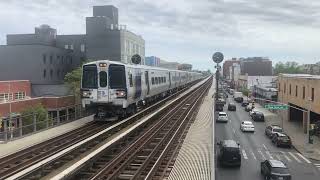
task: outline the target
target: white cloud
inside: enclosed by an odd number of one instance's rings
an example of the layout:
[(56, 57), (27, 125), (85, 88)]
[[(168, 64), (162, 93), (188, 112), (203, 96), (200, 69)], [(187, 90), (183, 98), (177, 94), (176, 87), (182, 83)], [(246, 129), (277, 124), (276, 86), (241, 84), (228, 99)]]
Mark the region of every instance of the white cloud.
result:
[(309, 0), (302, 1), (296, 0), (199, 0), (164, 0), (158, 1), (148, 0), (42, 0), (9, 0), (0, 2), (0, 43), (5, 44), (5, 34), (18, 33), (32, 33), (36, 25), (47, 24), (58, 29), (58, 34), (76, 34), (85, 32), (85, 16), (92, 16), (92, 5), (101, 5), (112, 4), (119, 8), (120, 23), (127, 25), (128, 29), (143, 36), (146, 41), (146, 55), (155, 55), (166, 59), (183, 61), (191, 63), (198, 68), (205, 68), (211, 65), (210, 57), (213, 52), (217, 50), (223, 51), (226, 57), (267, 56), (278, 60), (289, 57), (311, 61), (320, 56), (317, 50), (320, 44), (320, 38), (317, 34), (320, 26), (319, 15), (320, 2)]

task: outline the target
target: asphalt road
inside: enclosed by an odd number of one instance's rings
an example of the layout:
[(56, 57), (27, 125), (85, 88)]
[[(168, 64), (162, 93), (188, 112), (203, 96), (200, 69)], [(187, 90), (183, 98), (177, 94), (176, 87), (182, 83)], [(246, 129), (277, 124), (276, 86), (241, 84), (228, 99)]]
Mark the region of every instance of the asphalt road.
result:
[[(240, 103), (235, 103), (237, 107), (237, 111), (227, 111), (227, 105), (225, 105), (224, 110), (229, 116), (229, 123), (215, 123), (215, 151), (218, 147), (216, 144), (219, 140), (232, 139), (240, 143), (242, 163), (240, 168), (233, 168), (221, 167), (217, 161), (216, 152), (215, 153), (216, 168), (215, 171), (216, 180), (256, 180), (263, 179), (260, 173), (260, 162), (266, 159), (276, 159), (285, 162), (289, 169), (293, 180), (319, 180), (320, 174), (320, 163), (306, 158), (293, 148), (277, 148), (264, 133), (265, 127), (266, 127), (264, 122), (253, 122), (247, 111), (246, 113)], [(243, 133), (240, 129), (240, 123), (245, 120), (248, 120), (252, 121), (255, 127), (255, 133)], [(230, 95), (227, 102), (234, 102)]]

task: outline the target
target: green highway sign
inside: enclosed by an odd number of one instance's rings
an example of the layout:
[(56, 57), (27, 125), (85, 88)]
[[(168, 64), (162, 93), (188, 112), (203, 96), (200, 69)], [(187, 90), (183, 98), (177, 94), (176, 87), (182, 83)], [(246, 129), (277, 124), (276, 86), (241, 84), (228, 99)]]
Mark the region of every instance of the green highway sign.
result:
[(286, 105), (277, 105), (270, 104), (263, 106), (267, 109), (271, 109), (282, 110), (287, 110), (288, 108), (288, 106)]

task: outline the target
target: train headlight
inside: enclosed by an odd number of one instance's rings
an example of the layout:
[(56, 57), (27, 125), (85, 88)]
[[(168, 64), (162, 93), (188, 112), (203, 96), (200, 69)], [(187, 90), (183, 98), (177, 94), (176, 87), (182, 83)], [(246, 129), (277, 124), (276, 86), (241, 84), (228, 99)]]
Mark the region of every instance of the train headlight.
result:
[(87, 98), (89, 98), (91, 94), (91, 92), (89, 91), (82, 91), (82, 97)]
[(125, 97), (126, 97), (126, 91), (124, 90), (117, 90), (116, 92), (116, 96), (120, 98)]

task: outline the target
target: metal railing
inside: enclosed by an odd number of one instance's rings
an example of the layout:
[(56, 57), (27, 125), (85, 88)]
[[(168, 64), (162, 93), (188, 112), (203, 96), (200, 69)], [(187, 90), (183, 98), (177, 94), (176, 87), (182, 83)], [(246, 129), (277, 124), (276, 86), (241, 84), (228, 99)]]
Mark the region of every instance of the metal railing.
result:
[(0, 120), (0, 142), (5, 142), (19, 138), (39, 132), (48, 129), (79, 119), (91, 115), (83, 109), (80, 104), (74, 106), (70, 106), (59, 109), (61, 110), (50, 111), (41, 116), (37, 113), (33, 113), (25, 115), (15, 115), (14, 117), (10, 117), (2, 119), (2, 123)]

